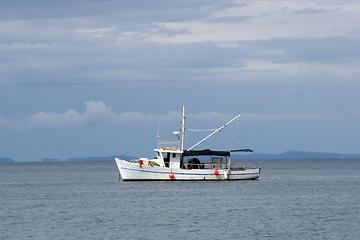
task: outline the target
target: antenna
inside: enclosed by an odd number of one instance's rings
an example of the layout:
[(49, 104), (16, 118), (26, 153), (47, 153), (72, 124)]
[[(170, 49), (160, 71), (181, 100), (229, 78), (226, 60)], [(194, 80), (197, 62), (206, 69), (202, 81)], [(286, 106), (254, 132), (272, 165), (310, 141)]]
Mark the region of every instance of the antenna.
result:
[(160, 125), (160, 121), (159, 119), (158, 124), (157, 137), (158, 138), (160, 138), (159, 133)]
[(183, 105), (183, 109), (182, 122), (182, 127), (181, 134), (182, 132), (181, 141), (181, 150), (184, 150), (184, 146), (185, 130), (185, 105)]

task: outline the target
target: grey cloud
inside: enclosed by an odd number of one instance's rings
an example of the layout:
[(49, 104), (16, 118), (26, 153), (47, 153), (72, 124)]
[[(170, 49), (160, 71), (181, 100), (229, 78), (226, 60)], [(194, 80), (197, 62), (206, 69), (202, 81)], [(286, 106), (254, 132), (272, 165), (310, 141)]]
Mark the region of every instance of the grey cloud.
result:
[(293, 39), (286, 39), (282, 38), (276, 39), (253, 41), (248, 41), (242, 42), (244, 48), (248, 47), (251, 51), (255, 52), (254, 55), (259, 55), (259, 57), (263, 56), (264, 59), (271, 58), (276, 61), (283, 62), (296, 61), (327, 61), (346, 58), (360, 58), (360, 50), (358, 47), (360, 44), (360, 37), (332, 37), (330, 38), (325, 38), (319, 39), (315, 38)]
[[(341, 38), (317, 39), (275, 39), (259, 41), (250, 41), (236, 42), (236, 47), (222, 47), (214, 43), (177, 44), (175, 48), (172, 44), (156, 44), (144, 43), (135, 45), (129, 44), (124, 45), (113, 43), (109, 45), (105, 43), (100, 45), (96, 48), (91, 44), (79, 46), (55, 43), (47, 44), (28, 44), (16, 43), (11, 45), (7, 44), (0, 45), (0, 49), (3, 53), (0, 58), (3, 63), (2, 68), (2, 81), (11, 82), (27, 81), (53, 83), (68, 83), (120, 81), (140, 81), (149, 80), (158, 82), (167, 81), (191, 81), (205, 79), (217, 81), (238, 81), (236, 75), (231, 76), (233, 70), (247, 71), (248, 62), (267, 62), (273, 64), (306, 63), (313, 62), (326, 66), (349, 67), (360, 60), (359, 38), (355, 37), (343, 37)], [(263, 79), (261, 71), (252, 71), (251, 76), (241, 75), (241, 79)], [(317, 77), (321, 77), (321, 68)], [(270, 74), (267, 79), (272, 79)]]
[(208, 19), (203, 20), (204, 22), (217, 23), (238, 23), (245, 22), (250, 19), (252, 19), (255, 17), (247, 16), (227, 16), (223, 17), (212, 17)]
[(232, 1), (217, 1), (213, 0), (209, 1), (202, 0), (194, 1), (168, 1), (164, 0), (154, 1), (135, 0), (131, 1), (122, 0), (118, 1), (94, 1), (90, 0), (70, 1), (48, 1), (44, 0), (34, 1), (19, 1), (13, 0), (1, 4), (0, 19), (4, 20), (39, 19), (79, 18), (102, 19), (108, 22), (113, 22), (124, 21), (128, 23), (144, 23), (156, 21), (187, 21), (201, 18), (209, 14), (209, 12), (226, 8), (237, 5)]
[(322, 9), (306, 8), (301, 10), (295, 11), (293, 11), (293, 14), (299, 14), (297, 15), (304, 14), (314, 14), (324, 12), (326, 11), (323, 9)]
[[(285, 81), (298, 80), (306, 75), (314, 76), (313, 81), (328, 77), (326, 68), (337, 67), (341, 70), (343, 79), (348, 79), (347, 72), (355, 72), (353, 65), (358, 63), (360, 55), (359, 37), (304, 38), (300, 39), (276, 38), (266, 40), (217, 42), (212, 40), (194, 43), (180, 44), (153, 42), (148, 40), (151, 36), (179, 36), (191, 33), (191, 27), (175, 29), (163, 27), (162, 22), (190, 21), (228, 23), (236, 23), (251, 19), (245, 16), (214, 17), (213, 13), (220, 10), (230, 8), (237, 5), (231, 1), (220, 3), (216, 1), (175, 2), (163, 1), (150, 2), (136, 1), (109, 1), (105, 2), (89, 1), (63, 1), (51, 3), (47, 1), (16, 1), (1, 4), (0, 13), (2, 37), (0, 45), (1, 82), (9, 84), (30, 83), (53, 84), (76, 84), (121, 81), (183, 82), (200, 81), (223, 82), (262, 81), (265, 77), (268, 82), (281, 78)], [(317, 63), (324, 68), (318, 68), (317, 74), (305, 69), (303, 73), (292, 72), (287, 67), (282, 73), (281, 64), (300, 64)], [(278, 64), (278, 70), (263, 70), (250, 66), (255, 63)], [(309, 13), (312, 8), (305, 8)], [(21, 14), (27, 10), (27, 14)]]

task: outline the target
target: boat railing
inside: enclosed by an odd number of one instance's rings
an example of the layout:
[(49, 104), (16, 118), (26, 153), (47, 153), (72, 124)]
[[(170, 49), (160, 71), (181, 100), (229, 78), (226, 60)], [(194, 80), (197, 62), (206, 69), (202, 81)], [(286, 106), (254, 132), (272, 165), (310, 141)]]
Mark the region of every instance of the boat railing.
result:
[(225, 164), (215, 164), (203, 163), (199, 162), (201, 163), (186, 163), (184, 167), (184, 168), (189, 169), (223, 169), (227, 168), (227, 165)]
[(133, 163), (140, 163), (140, 159), (142, 162), (149, 161), (151, 160), (147, 158), (136, 158), (138, 159), (133, 159), (128, 162)]
[[(224, 163), (204, 163), (200, 162), (196, 163), (189, 163), (189, 162), (182, 165), (181, 164), (181, 168), (186, 169), (214, 169), (212, 170), (219, 169), (217, 170), (224, 169), (228, 169), (228, 164)], [(247, 169), (258, 169), (260, 164), (256, 163), (233, 163), (235, 164), (230, 164), (230, 170), (233, 171), (239, 171)], [(131, 163), (136, 163), (140, 164), (140, 159), (142, 165), (148, 165), (155, 166), (153, 162), (149, 159), (145, 158), (141, 158), (139, 159), (135, 159), (128, 161)]]
[(237, 170), (253, 169), (257, 169), (259, 168), (259, 164), (257, 163), (236, 163), (234, 164), (230, 164), (230, 170), (236, 171)]
[[(189, 169), (228, 169), (228, 164), (224, 163), (203, 163), (199, 162), (201, 163), (186, 163), (184, 166), (184, 168)], [(237, 163), (233, 164), (230, 164), (230, 170), (234, 171), (238, 171), (248, 169), (255, 169), (259, 168), (259, 164), (257, 163)]]
[(140, 159), (134, 159), (132, 160), (128, 161), (131, 163), (139, 163)]
[(180, 144), (181, 144), (180, 140), (174, 139), (162, 139), (158, 138), (158, 144), (157, 148), (160, 149), (180, 149)]

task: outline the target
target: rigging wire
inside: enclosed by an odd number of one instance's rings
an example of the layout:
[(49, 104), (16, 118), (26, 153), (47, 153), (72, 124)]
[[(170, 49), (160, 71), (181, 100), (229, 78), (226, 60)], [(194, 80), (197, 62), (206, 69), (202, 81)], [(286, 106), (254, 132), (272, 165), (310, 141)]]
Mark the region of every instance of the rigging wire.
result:
[(204, 130), (198, 129), (185, 129), (188, 131), (200, 132), (201, 131), (214, 131), (218, 129), (202, 129)]
[[(199, 123), (213, 127), (215, 127), (216, 129), (217, 126), (207, 123), (200, 121), (187, 117), (186, 119), (189, 120)], [(214, 130), (216, 130), (215, 128)]]
[(229, 152), (231, 149), (232, 145), (235, 138), (235, 136), (237, 129), (240, 118), (238, 118), (237, 121), (234, 133), (230, 147), (229, 148)]
[[(131, 152), (141, 146), (145, 143), (149, 141), (149, 140), (153, 138), (153, 136), (150, 137), (141, 143), (130, 150), (118, 158), (121, 158), (125, 156), (127, 154)], [(173, 123), (172, 123), (166, 127), (165, 127), (164, 131), (165, 130), (171, 126), (175, 124)], [(159, 128), (158, 131), (157, 137), (159, 137)], [(160, 126), (160, 122), (159, 120), (159, 124)]]
[[(248, 147), (243, 144), (235, 139), (235, 136), (239, 121), (239, 118), (238, 118), (235, 130), (233, 137), (230, 136), (226, 133), (232, 129), (232, 128), (231, 124), (224, 132), (220, 130), (218, 134), (214, 136), (214, 137), (207, 145), (207, 147), (211, 145), (212, 146), (220, 140), (219, 135), (220, 134), (224, 142), (225, 146), (227, 145), (225, 140), (224, 137), (225, 136), (231, 138), (232, 138), (231, 144), (229, 149), (230, 151), (234, 141), (240, 144), (245, 147)], [(149, 140), (154, 137), (152, 136), (147, 139), (124, 154), (120, 157), (120, 158), (133, 151), (144, 144), (145, 143), (149, 141)], [(213, 131), (218, 129), (207, 129), (203, 130), (189, 129), (184, 129), (187, 131), (201, 132), (202, 131)], [(207, 125), (215, 127), (214, 126), (214, 125), (195, 120), (190, 118), (190, 120)], [(158, 123), (158, 129), (157, 136), (159, 139), (160, 120)], [(175, 124), (176, 123), (171, 123), (166, 127), (162, 130), (165, 130), (171, 126)], [(187, 116), (187, 120), (189, 119)]]
[[(238, 120), (234, 131), (234, 134), (235, 135), (231, 136), (227, 133), (234, 128), (234, 125), (230, 125), (226, 131), (219, 131), (219, 134), (221, 134), (224, 141), (225, 147), (226, 145), (226, 141), (224, 138), (224, 136), (232, 140), (229, 150), (231, 150), (232, 146), (234, 142), (238, 143), (240, 145), (245, 148), (250, 148), (244, 144), (236, 139), (235, 137), (239, 122), (239, 120)], [(220, 139), (219, 140), (219, 135), (214, 135), (214, 137), (206, 146), (207, 148), (212, 146), (216, 144)]]
[(226, 148), (227, 148), (227, 144), (225, 139), (224, 136), (231, 138), (227, 133), (228, 132), (233, 129), (233, 124), (229, 124), (227, 129), (220, 130), (218, 133), (219, 134), (214, 135), (214, 138), (205, 146), (208, 148), (216, 144), (220, 139), (219, 135), (220, 137), (221, 135), (221, 139), (223, 139), (223, 142)]
[[(208, 131), (219, 131), (217, 132), (221, 134), (222, 130), (217, 130), (219, 129), (218, 126), (215, 126), (212, 124), (207, 123), (190, 118), (187, 117), (187, 119), (189, 119), (195, 122), (200, 123), (204, 125), (208, 125), (213, 127), (217, 127), (214, 129), (186, 129), (186, 131), (201, 132)], [(212, 145), (216, 143), (219, 139), (217, 139), (218, 134), (215, 134), (213, 140), (209, 142), (206, 146)], [(224, 142), (224, 146), (225, 145), (227, 149), (227, 146), (226, 142), (223, 138)], [(226, 132), (229, 131), (229, 126), (228, 129)], [(225, 127), (224, 125), (222, 128)]]

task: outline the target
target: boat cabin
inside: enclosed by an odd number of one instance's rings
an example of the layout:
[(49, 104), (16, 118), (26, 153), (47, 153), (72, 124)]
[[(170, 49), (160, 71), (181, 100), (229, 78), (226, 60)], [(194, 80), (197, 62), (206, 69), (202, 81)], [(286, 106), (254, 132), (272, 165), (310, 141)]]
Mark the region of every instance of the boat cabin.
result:
[(149, 162), (156, 162), (156, 165), (162, 167), (178, 169), (221, 169), (226, 168), (230, 160), (230, 156), (231, 152), (252, 152), (252, 149), (246, 149), (226, 151), (213, 151), (209, 149), (199, 150), (182, 150), (180, 149), (178, 140), (166, 140), (158, 139), (158, 148), (153, 150), (156, 152), (156, 159), (153, 159)]
[(153, 159), (162, 167), (173, 168), (180, 168), (180, 164), (182, 156), (183, 151), (178, 149), (174, 149), (168, 148), (169, 149), (163, 148), (159, 149), (153, 149), (155, 150), (157, 155), (157, 159)]

